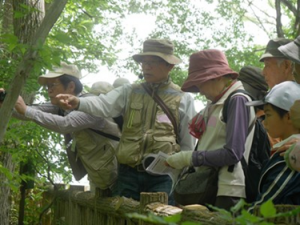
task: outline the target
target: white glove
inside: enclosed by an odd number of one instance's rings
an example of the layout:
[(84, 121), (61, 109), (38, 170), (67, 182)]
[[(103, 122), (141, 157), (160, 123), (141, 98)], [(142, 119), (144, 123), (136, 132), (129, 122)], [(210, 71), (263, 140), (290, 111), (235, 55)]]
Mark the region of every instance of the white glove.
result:
[(169, 156), (166, 160), (167, 163), (173, 168), (177, 169), (181, 169), (185, 167), (193, 165), (192, 164), (192, 157), (193, 151), (181, 151), (181, 152), (173, 154), (174, 155)]

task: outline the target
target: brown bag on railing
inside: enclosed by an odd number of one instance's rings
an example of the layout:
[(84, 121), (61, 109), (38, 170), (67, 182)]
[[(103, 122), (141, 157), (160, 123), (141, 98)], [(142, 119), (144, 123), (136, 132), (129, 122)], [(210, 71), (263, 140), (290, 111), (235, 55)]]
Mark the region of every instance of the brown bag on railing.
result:
[(77, 181), (81, 180), (87, 173), (87, 172), (79, 157), (77, 155), (77, 151), (75, 146), (75, 151), (72, 151), (72, 145), (68, 145), (72, 139), (70, 134), (66, 134), (65, 137), (65, 142), (66, 146), (69, 146), (66, 149), (69, 163), (72, 170), (72, 172), (74, 176)]

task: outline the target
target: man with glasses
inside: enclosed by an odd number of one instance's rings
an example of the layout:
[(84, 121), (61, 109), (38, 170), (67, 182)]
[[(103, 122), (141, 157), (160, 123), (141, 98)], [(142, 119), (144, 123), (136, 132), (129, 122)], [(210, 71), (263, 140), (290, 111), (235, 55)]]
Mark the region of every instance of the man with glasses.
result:
[[(120, 137), (120, 132), (116, 123), (110, 118), (104, 118), (90, 115), (79, 111), (63, 110), (58, 106), (59, 101), (55, 97), (59, 94), (68, 94), (74, 96), (78, 96), (82, 92), (83, 86), (79, 79), (81, 78), (81, 73), (75, 65), (70, 65), (62, 62), (60, 67), (55, 67), (53, 71), (39, 77), (37, 82), (45, 87), (48, 93), (51, 103), (47, 103), (34, 106), (27, 106), (20, 95), (15, 105), (15, 110), (12, 115), (19, 119), (26, 120), (30, 120), (52, 131), (60, 133), (65, 135), (66, 143), (70, 147), (69, 151), (77, 151), (77, 155), (84, 166), (85, 171), (76, 170), (72, 165), (76, 165), (75, 158), (69, 156), (73, 154), (68, 154), (70, 164), (74, 175), (77, 180), (81, 179), (87, 172), (92, 187), (98, 188), (101, 195), (106, 196), (111, 196), (115, 182), (117, 178), (117, 161), (114, 152), (118, 142), (110, 139), (96, 132), (101, 131), (116, 136)], [(101, 89), (109, 90), (105, 86)], [(69, 141), (73, 138), (73, 142)]]
[[(193, 98), (188, 94), (181, 91), (179, 86), (175, 85), (170, 79), (169, 72), (182, 61), (173, 54), (173, 45), (171, 41), (163, 39), (147, 39), (143, 45), (143, 52), (139, 54), (133, 55), (133, 59), (140, 64), (145, 82), (141, 84), (125, 84), (121, 87), (115, 89), (105, 95), (94, 97), (80, 98), (70, 95), (58, 95), (62, 106), (67, 109), (75, 109), (95, 115), (103, 117), (124, 115), (124, 121), (121, 139), (116, 152), (117, 157), (119, 164), (118, 187), (118, 195), (140, 200), (140, 192), (166, 192), (169, 196), (169, 204), (175, 204), (171, 194), (172, 182), (170, 177), (166, 175), (153, 175), (146, 172), (142, 164), (143, 159), (150, 153), (157, 153), (161, 151), (165, 153), (170, 154), (180, 151), (190, 150), (194, 149), (195, 139), (189, 134), (188, 127), (188, 123), (195, 114), (194, 103)], [(172, 120), (153, 98), (157, 94), (173, 116)], [(175, 134), (178, 129), (178, 135)], [(148, 89), (149, 93), (145, 90)]]

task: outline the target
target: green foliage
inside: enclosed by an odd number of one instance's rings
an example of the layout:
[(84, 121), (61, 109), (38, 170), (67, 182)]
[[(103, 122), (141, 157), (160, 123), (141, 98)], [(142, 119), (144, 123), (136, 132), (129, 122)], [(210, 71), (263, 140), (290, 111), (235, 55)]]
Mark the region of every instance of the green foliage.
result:
[[(132, 213), (125, 215), (130, 218), (134, 218), (140, 220), (140, 221), (149, 222), (152, 224), (160, 224), (171, 225), (175, 225), (179, 223), (181, 218), (180, 214), (175, 215), (166, 217), (162, 217), (155, 215), (152, 213), (145, 215), (137, 213)], [(192, 225), (195, 223), (184, 223), (184, 225)]]
[[(184, 61), (171, 72), (172, 81), (181, 86), (188, 75), (188, 64), (189, 56), (194, 52), (205, 49), (216, 48), (224, 51), (233, 70), (238, 71), (245, 65), (263, 66), (258, 60), (264, 47), (256, 44), (254, 40), (254, 35), (261, 35), (251, 32), (245, 23), (251, 21), (261, 28), (270, 38), (276, 36), (276, 28), (274, 24), (267, 30), (263, 26), (276, 23), (272, 17), (259, 21), (260, 17), (249, 13), (259, 11), (254, 6), (254, 1), (230, 0), (215, 1), (211, 0), (201, 1), (181, 1), (177, 0), (165, 1), (158, 0), (148, 1), (128, 0), (120, 1), (78, 0), (70, 0), (61, 16), (51, 31), (44, 46), (37, 46), (38, 59), (35, 63), (34, 71), (29, 75), (22, 93), (33, 97), (39, 101), (45, 97), (45, 90), (41, 90), (37, 82), (38, 76), (44, 73), (54, 65), (58, 65), (60, 61), (72, 62), (88, 72), (98, 72), (98, 65), (106, 65), (114, 74), (140, 73), (140, 67), (131, 59), (131, 55), (141, 51), (143, 41), (134, 30), (130, 33), (126, 33), (126, 28), (121, 21), (130, 15), (143, 14), (154, 16), (156, 27), (147, 37), (166, 38), (171, 39), (175, 46), (175, 54)], [(17, 172), (13, 173), (0, 164), (0, 173), (4, 174), (8, 180), (4, 185), (9, 185), (15, 195), (18, 191), (21, 180), (34, 180), (37, 186), (42, 186), (41, 183), (61, 180), (67, 183), (72, 178), (65, 153), (61, 146), (63, 145), (61, 135), (46, 130), (31, 122), (22, 122), (11, 120), (1, 152), (7, 152), (11, 154), (14, 162), (17, 166), (28, 161), (32, 161), (35, 169), (35, 176), (21, 175)], [(8, 88), (19, 64), (29, 46), (17, 37), (12, 30), (4, 30), (0, 25), (0, 87)], [(255, 216), (243, 209), (243, 202), (230, 212), (220, 211), (223, 217), (229, 220), (235, 220), (240, 224), (249, 224), (254, 223), (267, 224), (263, 219), (277, 215), (269, 201), (261, 207), (263, 218)], [(282, 26), (286, 37), (294, 38), (297, 32), (293, 24), (297, 20), (287, 6), (282, 6), (282, 12), (287, 18), (287, 23)], [(18, 4), (18, 10), (13, 13), (14, 20), (20, 21), (37, 12), (36, 8), (23, 4)], [(162, 219), (151, 214), (150, 220), (173, 224), (179, 221), (178, 216)], [(0, 23), (5, 20), (4, 1), (0, 1)], [(130, 46), (127, 57), (120, 57), (124, 44)], [(36, 189), (30, 197), (37, 201), (40, 197), (40, 189)], [(205, 101), (204, 97), (197, 94), (196, 98)], [(295, 5), (297, 1), (288, 1)], [(188, 221), (183, 224), (193, 224)], [(241, 214), (237, 215), (240, 209)]]

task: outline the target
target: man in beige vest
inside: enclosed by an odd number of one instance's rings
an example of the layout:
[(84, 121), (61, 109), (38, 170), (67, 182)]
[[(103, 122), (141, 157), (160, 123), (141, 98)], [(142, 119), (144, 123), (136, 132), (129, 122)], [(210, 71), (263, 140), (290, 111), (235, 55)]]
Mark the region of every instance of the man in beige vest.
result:
[[(111, 116), (116, 117), (122, 115), (124, 116), (124, 122), (121, 139), (116, 153), (119, 164), (118, 189), (118, 195), (140, 200), (140, 192), (166, 192), (169, 196), (169, 204), (174, 204), (171, 192), (172, 182), (169, 176), (165, 175), (153, 175), (146, 172), (142, 164), (143, 159), (150, 153), (157, 153), (160, 151), (169, 154), (176, 152), (194, 149), (195, 139), (189, 134), (188, 127), (188, 123), (195, 113), (193, 98), (188, 94), (181, 91), (179, 86), (175, 85), (171, 80), (169, 74), (176, 64), (178, 64), (182, 61), (173, 54), (173, 45), (171, 41), (163, 39), (147, 39), (143, 45), (143, 52), (132, 56), (134, 60), (141, 65), (143, 76), (146, 82), (139, 84), (126, 84), (113, 90), (107, 94), (98, 97), (80, 98), (69, 95), (61, 95), (57, 96), (60, 100), (63, 107), (67, 109), (77, 109), (84, 112), (103, 117)], [(171, 119), (152, 97), (156, 94), (159, 96), (167, 107), (175, 119)], [(150, 94), (146, 91), (146, 87), (151, 90)]]
[[(20, 95), (15, 105), (15, 110), (12, 115), (19, 119), (26, 120), (30, 120), (49, 130), (63, 134), (70, 147), (67, 150), (69, 161), (75, 179), (80, 180), (87, 172), (92, 187), (99, 188), (103, 196), (111, 196), (114, 190), (114, 186), (117, 178), (117, 161), (115, 155), (115, 149), (119, 142), (96, 132), (100, 132), (118, 137), (120, 136), (120, 132), (116, 123), (110, 118), (105, 118), (94, 116), (81, 112), (68, 110), (64, 111), (58, 107), (58, 100), (55, 98), (57, 94), (69, 94), (73, 96), (78, 96), (82, 92), (83, 86), (80, 80), (81, 74), (76, 65), (67, 64), (62, 62), (60, 67), (55, 67), (48, 73), (39, 77), (38, 82), (46, 88), (51, 102), (43, 104), (31, 106), (27, 106)], [(113, 89), (112, 85), (102, 83), (93, 89), (95, 92), (97, 88), (98, 94), (107, 92)], [(84, 167), (77, 167), (77, 157), (80, 159)], [(78, 156), (70, 157), (74, 155), (69, 151), (76, 151)]]

